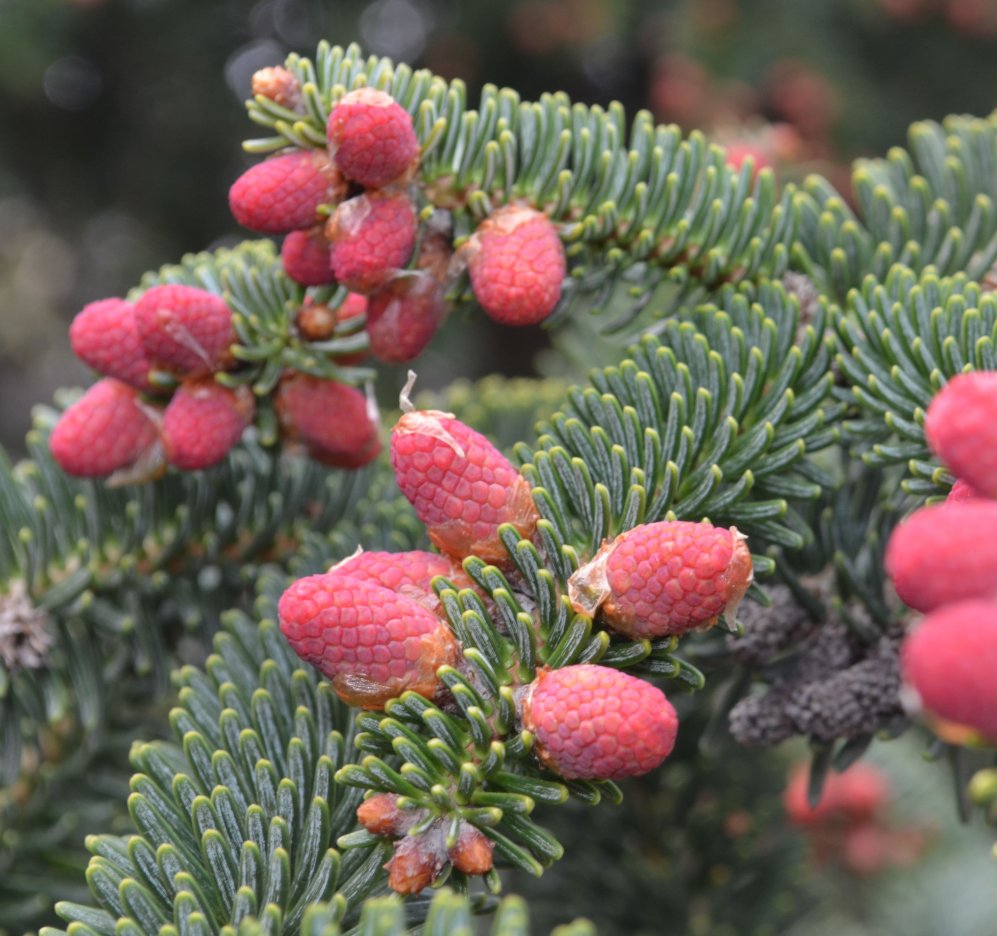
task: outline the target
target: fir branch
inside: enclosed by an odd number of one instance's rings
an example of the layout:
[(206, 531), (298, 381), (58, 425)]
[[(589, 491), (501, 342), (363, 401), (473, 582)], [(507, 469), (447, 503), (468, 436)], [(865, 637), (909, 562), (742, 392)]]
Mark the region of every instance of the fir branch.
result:
[[(189, 666), (178, 672), (179, 706), (170, 714), (175, 743), (144, 743), (133, 747), (131, 761), (138, 774), (132, 778), (129, 811), (139, 834), (124, 838), (100, 834), (87, 840), (93, 855), (86, 876), (100, 909), (74, 903), (59, 903), (57, 910), (79, 936), (125, 932), (186, 935), (202, 929), (243, 936), (263, 931), (282, 934), (339, 933), (341, 924), (356, 933), (408, 932), (399, 900), (363, 905), (364, 898), (383, 886), (384, 848), (374, 839), (341, 854), (330, 846), (354, 825), (360, 791), (333, 782), (334, 771), (350, 763), (353, 715), (294, 657), (269, 616), (256, 627), (244, 613), (228, 613), (203, 672)], [(469, 902), (441, 895), (429, 907), (424, 932), (456, 932), (450, 927), (470, 925)], [(493, 934), (528, 933), (519, 902), (501, 903)], [(261, 581), (260, 612), (272, 615), (285, 579), (267, 571)], [(593, 931), (580, 923), (562, 932), (583, 934)], [(418, 919), (420, 904), (412, 902), (408, 912)], [(51, 935), (68, 931), (45, 929)]]
[(840, 299), (870, 275), (885, 282), (893, 265), (903, 265), (919, 273), (931, 267), (942, 277), (963, 273), (971, 280), (982, 281), (997, 259), (997, 112), (985, 118), (951, 116), (941, 124), (929, 121), (918, 122), (909, 129), (907, 150), (895, 146), (884, 159), (856, 161), (851, 182), (858, 213), (853, 213), (842, 196), (822, 177), (810, 177), (794, 202), (799, 211), (798, 243), (793, 250), (793, 265), (813, 276), (823, 289)]
[(120, 701), (119, 708), (129, 707), (128, 715), (111, 718), (105, 728), (106, 738), (81, 746), (75, 736), (62, 737), (53, 729), (44, 730), (42, 760), (37, 761), (32, 772), (43, 774), (44, 780), (23, 780), (0, 793), (0, 935), (14, 936), (37, 931), (38, 925), (53, 921), (52, 907), (57, 899), (86, 900), (88, 895), (84, 874), (87, 860), (82, 841), (95, 827), (118, 834), (129, 827), (125, 803), (128, 793), (127, 759), (129, 747), (138, 736), (154, 737), (160, 732), (164, 714), (162, 705), (151, 706), (138, 693)]
[[(271, 620), (282, 577), (263, 577), (262, 624), (231, 612), (204, 673), (187, 667), (172, 722), (177, 743), (137, 746), (131, 812), (140, 836), (93, 838), (89, 881), (103, 911), (63, 903), (72, 934), (331, 932), (338, 926), (398, 927), (396, 904), (360, 913), (360, 900), (381, 885), (385, 840), (352, 828), (360, 790), (394, 793), (401, 809), (425, 810), (424, 824), (469, 822), (489, 838), (503, 860), (536, 875), (560, 857), (564, 848), (532, 815), (536, 804), (620, 797), (613, 783), (559, 782), (531, 756), (532, 735), (517, 722), (515, 693), (539, 671), (589, 661), (668, 677), (690, 689), (703, 688), (704, 673), (675, 654), (677, 639), (632, 641), (615, 638), (567, 601), (567, 579), (607, 539), (642, 523), (671, 517), (739, 525), (757, 552), (830, 549), (842, 596), (875, 610), (868, 623), (838, 607), (834, 626), (817, 629), (822, 672), (794, 671), (792, 725), (820, 741), (813, 778), (861, 751), (884, 707), (870, 702), (866, 669), (852, 683), (861, 717), (820, 725), (814, 714), (829, 693), (809, 691), (837, 652), (836, 678), (872, 660), (892, 611), (882, 592), (881, 535), (862, 557), (850, 525), (807, 510), (831, 477), (813, 455), (838, 440), (838, 423), (849, 404), (875, 415), (846, 424), (846, 439), (874, 465), (912, 460), (910, 491), (930, 494), (942, 479), (923, 451), (923, 406), (945, 375), (992, 363), (994, 307), (974, 283), (994, 261), (993, 125), (972, 121), (914, 130), (912, 160), (900, 154), (856, 168), (860, 218), (820, 179), (778, 195), (770, 174), (728, 168), (723, 151), (638, 115), (628, 129), (620, 107), (585, 108), (556, 93), (533, 105), (489, 86), (473, 111), (460, 84), (323, 44), (314, 63), (293, 56), (287, 61), (304, 94), (301, 114), (257, 97), (249, 115), (277, 135), (249, 145), (256, 152), (323, 147), (329, 107), (348, 89), (365, 85), (384, 88), (412, 114), (422, 147), (420, 208), (451, 211), (458, 246), (481, 219), (506, 202), (522, 202), (546, 211), (570, 246), (571, 280), (555, 322), (580, 306), (629, 304), (606, 328), (624, 333), (645, 318), (663, 318), (620, 365), (599, 371), (545, 425), (535, 447), (516, 448), (542, 517), (535, 544), (507, 525), (500, 531), (511, 564), (503, 571), (471, 556), (463, 566), (476, 588), (435, 581), (441, 608), (464, 649), (462, 665), (439, 671), (450, 695), (438, 704), (410, 692), (355, 720), (290, 653)], [(0, 465), (0, 510), (11, 529), (0, 538), (0, 577), (21, 582), (34, 603), (16, 622), (52, 621), (53, 658), (69, 647), (60, 693), (39, 693), (36, 674), (3, 698), (24, 707), (5, 720), (4, 743), (21, 745), (20, 723), (50, 719), (48, 698), (99, 700), (95, 678), (154, 670), (165, 653), (155, 613), (168, 583), (174, 612), (192, 606), (210, 622), (210, 605), (187, 600), (215, 582), (220, 596), (242, 588), (245, 560), (271, 556), (286, 543), (306, 543), (296, 568), (322, 568), (331, 543), (287, 518), (304, 505), (317, 480), (281, 476), (272, 457), (251, 445), (221, 468), (258, 460), (217, 487), (174, 478), (135, 496), (89, 488), (96, 509), (40, 456), (22, 473)], [(271, 248), (258, 245), (189, 258), (144, 282), (191, 282), (224, 296), (236, 311), (238, 370), (220, 379), (267, 395), (285, 367), (356, 382), (367, 373), (338, 367), (332, 357), (358, 348), (352, 336), (305, 348), (292, 319), (305, 294), (284, 277)], [(776, 279), (786, 273), (797, 225), (801, 238), (791, 261), (822, 292), (840, 296), (861, 280), (841, 310), (817, 300), (802, 321), (799, 299)], [(426, 926), (462, 926), (467, 907), (455, 897), (438, 905)], [(405, 542), (407, 526), (388, 512), (373, 523), (395, 545)], [(832, 389), (830, 317), (841, 349), (838, 365), (853, 387)], [(347, 502), (327, 490), (316, 511), (324, 522), (347, 514)], [(108, 663), (96, 634), (108, 642), (136, 630)], [(260, 424), (263, 444), (276, 439), (272, 414)], [(465, 892), (470, 881), (451, 868), (450, 883)], [(756, 568), (772, 572), (773, 557), (758, 555)], [(127, 598), (118, 604), (101, 600), (103, 591)], [(926, 263), (957, 277), (942, 281)]]
[(261, 914), (282, 933), (297, 933), (309, 904), (331, 900), (333, 923), (355, 914), (355, 905), (376, 886), (380, 856), (368, 848), (343, 857), (330, 847), (332, 833), (353, 825), (358, 796), (333, 784), (332, 775), (347, 759), (352, 731), (350, 712), (300, 667), (270, 618), (257, 627), (246, 616), (234, 612), (227, 616), (204, 672), (188, 667), (178, 673), (179, 705), (170, 715), (176, 742), (136, 745), (131, 758), (136, 774), (128, 808), (139, 834), (126, 839), (97, 835), (88, 842), (93, 856), (86, 876), (102, 912), (68, 903), (56, 908), (65, 919), (87, 925), (95, 933), (119, 932), (130, 924), (136, 932), (192, 932), (199, 926), (234, 934), (241, 919)]
[[(409, 925), (412, 903), (404, 904), (395, 896), (370, 898), (364, 902), (359, 921), (345, 932), (347, 936), (401, 936), (417, 932), (425, 936), (471, 936), (476, 931), (474, 917), (475, 905), (467, 898), (444, 889), (433, 897), (427, 910), (416, 916), (425, 915), (425, 923), (413, 929)], [(520, 898), (511, 895), (498, 903), (489, 936), (528, 936), (531, 932), (526, 906)], [(320, 902), (311, 905), (305, 912), (298, 933), (302, 936), (344, 936), (344, 931), (339, 924), (335, 908), (326, 903)], [(236, 928), (231, 929), (233, 936), (273, 936), (276, 916), (270, 913), (260, 917), (243, 917)], [(573, 923), (555, 928), (550, 936), (594, 936), (595, 930), (588, 921), (578, 920)], [(187, 930), (176, 929), (178, 936), (199, 932), (196, 928), (200, 923), (186, 922)], [(42, 933), (52, 934), (57, 931), (46, 929)], [(84, 929), (81, 936), (89, 936)]]
[(768, 170), (752, 178), (749, 168), (730, 169), (724, 151), (694, 132), (685, 140), (674, 126), (656, 126), (647, 112), (639, 112), (629, 126), (618, 103), (606, 109), (574, 104), (563, 94), (545, 95), (538, 103), (522, 102), (514, 91), (486, 85), (477, 108), (469, 108), (464, 85), (373, 56), (365, 59), (356, 45), (343, 49), (322, 43), (313, 62), (293, 54), (285, 64), (302, 88), (304, 105), (295, 113), (260, 95), (247, 103), (250, 118), (276, 135), (244, 144), (250, 152), (267, 153), (290, 147), (320, 148), (326, 145), (325, 127), (331, 107), (345, 92), (365, 85), (386, 91), (411, 113), (422, 151), (419, 179), (426, 202), (453, 212), (458, 245), (494, 209), (510, 201), (526, 203), (547, 213), (560, 227), (572, 261), (571, 276), (552, 324), (583, 308), (611, 309), (627, 298), (630, 311), (606, 330), (626, 328), (640, 310), (663, 316), (728, 283), (779, 277), (791, 267), (807, 274), (827, 294), (842, 298), (868, 274), (884, 280), (891, 266), (900, 262), (918, 271), (932, 266), (945, 275), (964, 271), (972, 279), (981, 280), (997, 259), (994, 167), (997, 162), (997, 118), (950, 117), (943, 125), (925, 121), (910, 127), (909, 152), (895, 147), (885, 160), (858, 160), (852, 175), (857, 214), (827, 180), (812, 175), (800, 190), (788, 185), (780, 195)]
[(452, 211), (457, 245), (494, 209), (509, 202), (525, 203), (544, 211), (559, 225), (573, 264), (562, 309), (603, 303), (619, 282), (644, 304), (660, 290), (681, 289), (675, 305), (699, 290), (785, 272), (796, 220), (791, 190), (779, 195), (770, 170), (753, 177), (749, 165), (736, 170), (727, 165), (724, 151), (695, 131), (685, 140), (676, 126), (656, 126), (647, 111), (638, 113), (629, 127), (618, 103), (606, 109), (571, 103), (565, 94), (546, 95), (538, 102), (522, 102), (514, 91), (486, 84), (477, 108), (468, 108), (465, 85), (374, 56), (364, 59), (356, 44), (344, 49), (321, 43), (314, 61), (291, 54), (285, 65), (301, 86), (303, 105), (296, 113), (260, 95), (247, 103), (250, 118), (275, 134), (243, 144), (250, 153), (271, 153), (288, 147), (319, 148), (326, 146), (326, 124), (331, 107), (345, 92), (364, 85), (386, 91), (411, 114), (422, 150), (419, 177), (427, 204)]
[(847, 615), (847, 608), (856, 609), (875, 626), (865, 631), (857, 624), (853, 630), (864, 642), (874, 642), (900, 622), (903, 611), (884, 569), (884, 555), (891, 532), (913, 505), (912, 499), (900, 499), (895, 494), (897, 477), (895, 470), (871, 469), (861, 461), (841, 454), (834, 472), (834, 484), (804, 510), (804, 521), (814, 533), (813, 539), (801, 550), (780, 550), (776, 555), (778, 571), (777, 576), (811, 615), (822, 621), (831, 610)]
[(923, 427), (927, 405), (948, 378), (970, 370), (997, 370), (997, 299), (963, 274), (942, 278), (931, 267), (920, 274), (897, 265), (883, 283), (868, 277), (861, 289), (850, 292), (846, 306), (835, 310), (834, 320), (839, 350), (836, 362), (851, 386), (836, 388), (836, 396), (854, 408), (842, 425), (843, 439), (871, 465), (907, 465), (903, 489), (922, 498), (945, 494), (954, 480), (926, 446)]
[[(604, 795), (618, 796), (614, 785), (562, 781), (537, 765), (530, 753), (533, 737), (518, 730), (514, 693), (535, 678), (538, 668), (593, 662), (669, 677), (688, 689), (703, 688), (703, 673), (675, 654), (678, 639), (634, 640), (614, 638), (568, 601), (568, 578), (605, 540), (639, 524), (672, 517), (741, 524), (760, 544), (802, 545), (803, 519), (790, 519), (789, 499), (815, 499), (823, 473), (807, 456), (834, 440), (828, 425), (841, 409), (830, 401), (829, 351), (822, 309), (811, 323), (800, 324), (798, 302), (778, 283), (727, 289), (721, 307), (704, 307), (685, 322), (666, 322), (663, 341), (648, 336), (634, 351), (635, 359), (594, 374), (591, 388), (569, 390), (567, 407), (542, 427), (537, 449), (516, 447), (541, 512), (537, 544), (524, 540), (511, 524), (499, 529), (514, 571), (503, 571), (471, 556), (463, 566), (478, 588), (460, 590), (444, 578), (435, 583), (443, 611), (464, 650), (466, 666), (440, 670), (456, 711), (409, 692), (387, 703), (384, 713), (358, 716), (358, 743), (365, 756), (339, 773), (340, 782), (398, 796), (400, 805), (425, 812), (426, 821), (468, 822), (492, 840), (500, 857), (536, 876), (561, 855), (561, 845), (531, 819), (536, 802), (560, 803), (571, 795), (594, 804)], [(365, 832), (340, 840), (344, 847), (369, 844), (372, 836)], [(451, 868), (451, 878), (462, 890), (468, 882)]]
[(641, 523), (669, 518), (710, 520), (721, 525), (735, 524), (748, 534), (757, 553), (770, 544), (803, 545), (805, 527), (791, 504), (815, 498), (829, 478), (809, 456), (834, 441), (834, 424), (843, 408), (831, 400), (830, 352), (825, 338), (826, 314), (819, 308), (811, 322), (801, 321), (799, 302), (779, 282), (723, 289), (716, 305), (702, 306), (685, 321), (662, 322), (660, 337), (647, 337), (632, 350), (632, 359), (593, 374), (593, 387), (569, 393), (569, 405), (542, 428), (537, 450), (518, 449), (526, 477), (535, 485), (538, 507), (559, 537), (577, 551), (592, 554), (603, 540)]
[[(21, 917), (27, 927), (48, 907), (45, 900), (73, 892), (61, 869), (76, 861), (77, 815), (98, 815), (108, 804), (97, 806), (78, 775), (103, 776), (136, 734), (153, 735), (148, 712), (159, 712), (168, 689), (166, 675), (179, 650), (198, 659), (215, 629), (215, 615), (249, 589), (262, 559), (278, 558), (308, 572), (327, 569), (333, 557), (351, 553), (362, 540), (404, 550), (421, 541), (422, 531), (383, 464), (370, 470), (365, 497), (359, 497), (358, 475), (328, 471), (304, 459), (274, 457), (251, 443), (233, 453), (226, 464), (210, 472), (171, 476), (151, 486), (109, 491), (55, 472), (39, 436), (35, 462), (22, 464), (0, 480), (8, 508), (38, 500), (42, 489), (57, 507), (56, 489), (39, 487), (47, 478), (86, 519), (92, 541), (74, 544), (86, 552), (88, 577), (76, 594), (46, 608), (45, 626), (52, 643), (40, 668), (0, 669), (3, 764), (8, 774), (0, 794), (0, 824), (5, 844), (2, 867), (35, 868), (51, 882), (51, 888), (27, 887), (19, 874), (4, 874), (0, 888), (0, 918), (14, 926)], [(63, 567), (63, 557), (45, 555), (40, 549), (45, 537), (37, 534), (16, 541), (36, 551), (30, 556), (9, 553), (7, 589), (24, 578), (20, 570), (30, 561), (37, 571)], [(35, 603), (43, 607), (50, 590), (46, 575), (37, 575)]]
[[(294, 471), (304, 470), (308, 479), (297, 478), (296, 484), (307, 499), (299, 503), (291, 527), (279, 535), (281, 541), (280, 556), (299, 576), (326, 570), (337, 558), (351, 554), (359, 545), (402, 550), (422, 544), (424, 531), (400, 495), (383, 463), (364, 473), (365, 489), (361, 497), (356, 476), (327, 472), (309, 463), (291, 459), (281, 465), (272, 463), (264, 452), (249, 446), (256, 460), (249, 463), (258, 468), (267, 464), (273, 473), (287, 481), (293, 480)], [(148, 697), (151, 688), (147, 681), (138, 681), (133, 673), (130, 655), (125, 651), (118, 660), (119, 670), (95, 678), (95, 686), (117, 687), (115, 697), (102, 698), (103, 706), (83, 737), (73, 737), (72, 742), (77, 753), (67, 759), (63, 770), (54, 765), (47, 768), (50, 779), (45, 786), (20, 792), (17, 796), (30, 798), (32, 812), (36, 814), (52, 805), (56, 796), (62, 797), (60, 808), (64, 814), (69, 814), (72, 786), (63, 782), (95, 762), (95, 752), (101, 748), (106, 717), (120, 706), (135, 707), (133, 702), (124, 700), (123, 693), (135, 692)], [(131, 503), (130, 498), (139, 497), (142, 504), (151, 504), (171, 494), (167, 479), (152, 486), (128, 491), (102, 491), (89, 483), (68, 479), (47, 464), (47, 447), (39, 440), (37, 455), (46, 470), (41, 475), (70, 488), (92, 490)], [(540, 400), (548, 400), (555, 388), (541, 384), (533, 388), (524, 381), (514, 398), (494, 387), (492, 392), (471, 393), (479, 405), (508, 419), (509, 402), (517, 400), (526, 413), (532, 413)], [(146, 579), (137, 572), (135, 578), (120, 575), (110, 580), (89, 583), (91, 593), (99, 586), (103, 613), (107, 615)], [(220, 538), (213, 544), (213, 552), (201, 554), (202, 560), (220, 563), (222, 555), (232, 564), (232, 574), (225, 575), (240, 585), (253, 577), (255, 566), (247, 563), (253, 553), (226, 552), (227, 543)], [(83, 651), (91, 649), (92, 636), (88, 632), (77, 634), (81, 647), (57, 645), (55, 659), (89, 659)], [(175, 550), (168, 550), (171, 590), (176, 600), (181, 597), (186, 571), (177, 559)], [(149, 533), (138, 540), (150, 551), (135, 567), (147, 569), (158, 561), (151, 551), (152, 541)], [(9, 854), (10, 861), (23, 864), (33, 860), (30, 851), (15, 847)], [(152, 631), (160, 620), (152, 611), (136, 614), (136, 618)], [(195, 554), (189, 558), (189, 571), (197, 576), (197, 583), (204, 582), (204, 570)], [(17, 891), (0, 887), (0, 906), (12, 906), (17, 899)], [(162, 668), (171, 657), (171, 648), (159, 644), (153, 657)], [(188, 498), (187, 488), (197, 480), (197, 476), (185, 474), (175, 478), (184, 497)], [(211, 613), (202, 593), (197, 596), (192, 592), (187, 600), (204, 614)], [(50, 659), (49, 668), (42, 676), (51, 683), (64, 676)], [(216, 470), (226, 483), (219, 486), (219, 491), (228, 490), (232, 464)], [(107, 741), (120, 743), (124, 731), (116, 727), (112, 733), (108, 724)], [(205, 517), (206, 522), (225, 509), (225, 500), (219, 494), (219, 505)], [(316, 488), (324, 485), (327, 497), (325, 505), (316, 497)], [(68, 609), (58, 609), (57, 615), (72, 613), (82, 614), (72, 602)], [(114, 511), (108, 519), (113, 519), (119, 510), (135, 515), (112, 500)], [(31, 920), (37, 914), (38, 907), (34, 904), (25, 910)], [(40, 859), (43, 863), (52, 861), (52, 854), (43, 852)], [(236, 466), (244, 456), (237, 451), (232, 457)], [(101, 528), (101, 516), (93, 519), (94, 529)], [(514, 422), (520, 427), (525, 417), (517, 414)], [(242, 482), (231, 485), (236, 490), (247, 490)], [(151, 603), (159, 602), (158, 591), (153, 590)], [(72, 707), (73, 699), (66, 691), (66, 703)], [(6, 494), (16, 493), (16, 488), (5, 487)], [(153, 699), (162, 692), (161, 688), (152, 692)], [(122, 543), (115, 538), (116, 547), (121, 551)], [(274, 602), (279, 594), (278, 589), (271, 595)], [(17, 470), (23, 472), (30, 466), (22, 465)], [(60, 878), (52, 884), (58, 890)], [(170, 514), (165, 505), (162, 514)], [(39, 736), (44, 740), (46, 728)], [(262, 548), (266, 542), (256, 544)]]
[[(288, 369), (357, 386), (375, 376), (371, 368), (336, 364), (336, 359), (367, 350), (366, 334), (346, 325), (337, 328), (331, 337), (320, 342), (310, 341), (300, 334), (294, 323), (306, 296), (306, 289), (287, 277), (279, 254), (270, 240), (245, 241), (236, 247), (186, 255), (179, 262), (146, 274), (127, 297), (133, 301), (153, 285), (180, 284), (198, 287), (222, 297), (231, 310), (237, 341), (230, 349), (238, 364), (234, 371), (220, 373), (216, 378), (226, 386), (250, 385), (258, 398), (269, 397), (281, 375)], [(277, 427), (273, 412), (266, 410), (257, 419), (263, 444), (271, 446), (277, 442)], [(337, 307), (345, 297), (347, 291), (340, 287), (324, 287), (310, 292), (310, 299)]]
[(145, 679), (154, 697), (163, 695), (172, 658), (170, 628), (206, 638), (213, 630), (212, 616), (233, 603), (253, 573), (253, 562), (290, 556), (310, 530), (328, 529), (351, 508), (364, 484), (365, 474), (331, 472), (306, 459), (278, 457), (250, 441), (231, 453), (224, 464), (205, 472), (172, 474), (151, 485), (112, 489), (98, 483), (69, 478), (52, 461), (45, 439), (56, 414), (46, 409), (27, 442), (33, 459), (16, 466), (0, 457), (0, 577), (6, 594), (23, 587), (33, 607), (42, 612), (49, 646), (43, 665), (3, 667), (1, 705), (5, 784), (22, 774), (21, 759), (37, 748), (48, 726), (72, 724), (69, 734), (98, 732), (122, 678)]
[(880, 247), (880, 265), (871, 272), (882, 280), (892, 265), (898, 262), (919, 271), (931, 265), (943, 276), (964, 272), (970, 280), (981, 280), (997, 258), (997, 112), (986, 119), (952, 115), (941, 124), (930, 121), (917, 122), (909, 130), (907, 151), (894, 147), (884, 159), (857, 161), (853, 177), (854, 191), (869, 230), (879, 245), (888, 245), (889, 251)]

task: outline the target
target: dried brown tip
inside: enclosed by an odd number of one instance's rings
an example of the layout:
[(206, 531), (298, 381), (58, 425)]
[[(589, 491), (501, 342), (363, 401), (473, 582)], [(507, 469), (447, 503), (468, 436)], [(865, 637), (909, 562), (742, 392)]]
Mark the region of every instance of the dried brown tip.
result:
[(252, 96), (263, 96), (290, 110), (296, 111), (300, 110), (303, 103), (300, 84), (293, 74), (282, 66), (274, 66), (261, 69), (254, 73), (252, 77)]
[(307, 341), (319, 341), (328, 339), (332, 336), (338, 320), (337, 313), (327, 305), (308, 301), (302, 305), (297, 315), (295, 322), (298, 331)]
[(483, 875), (492, 869), (494, 863), (493, 858), (493, 843), (479, 830), (467, 822), (461, 822), (457, 843), (449, 851), (449, 858), (456, 869), (468, 875)]
[(434, 827), (418, 836), (407, 836), (396, 842), (393, 856), (385, 866), (389, 873), (389, 888), (402, 895), (416, 894), (432, 884), (440, 874), (446, 863), (446, 853), (441, 832)]
[(402, 826), (404, 815), (397, 805), (398, 796), (396, 794), (382, 793), (373, 796), (361, 803), (356, 812), (357, 819), (362, 826), (372, 834), (393, 837), (403, 834)]

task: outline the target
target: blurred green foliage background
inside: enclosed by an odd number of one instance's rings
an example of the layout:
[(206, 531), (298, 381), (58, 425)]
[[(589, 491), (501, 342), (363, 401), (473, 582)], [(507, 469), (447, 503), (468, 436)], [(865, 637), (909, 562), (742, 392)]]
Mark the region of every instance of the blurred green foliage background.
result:
[[(84, 303), (130, 289), (144, 270), (241, 236), (227, 212), (227, 187), (248, 163), (237, 142), (253, 132), (241, 108), (254, 69), (281, 61), (290, 50), (309, 53), (321, 37), (429, 67), (448, 77), (462, 77), (474, 93), (483, 81), (514, 86), (527, 99), (557, 88), (587, 102), (623, 101), (629, 111), (648, 106), (660, 119), (705, 129), (721, 142), (758, 144), (769, 151), (785, 179), (820, 170), (845, 186), (848, 160), (902, 143), (909, 122), (954, 112), (988, 113), (997, 103), (997, 2), (991, 0), (492, 0), (486, 3), (432, 0), (0, 0), (0, 443), (18, 452), (33, 403), (49, 398), (56, 385), (87, 381), (86, 372), (70, 357), (64, 327)], [(435, 384), (490, 371), (530, 372), (536, 342), (478, 321), (446, 332), (423, 367)], [(774, 137), (766, 125), (775, 122), (789, 131)]]

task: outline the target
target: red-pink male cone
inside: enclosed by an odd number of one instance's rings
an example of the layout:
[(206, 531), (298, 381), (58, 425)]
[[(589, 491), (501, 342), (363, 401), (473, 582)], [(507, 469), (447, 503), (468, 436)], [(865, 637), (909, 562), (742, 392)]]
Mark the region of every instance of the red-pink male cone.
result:
[(330, 570), (329, 575), (342, 574), (385, 587), (414, 601), (435, 612), (441, 605), (432, 587), (432, 580), (439, 576), (446, 577), (460, 588), (471, 588), (473, 584), (461, 566), (448, 556), (419, 550), (414, 550), (395, 553), (363, 550), (343, 560)]
[(378, 189), (402, 179), (418, 162), (419, 146), (411, 116), (388, 93), (372, 88), (360, 88), (346, 94), (334, 105), (327, 123), (329, 150), (336, 165), (347, 178), (369, 189)]
[(294, 111), (300, 110), (302, 102), (300, 84), (295, 76), (282, 66), (274, 66), (261, 69), (252, 75), (251, 86), (253, 96), (263, 96), (288, 109)]
[(408, 598), (383, 587), (342, 574), (312, 575), (294, 582), (284, 593), (277, 607), (281, 629), (294, 651), (330, 679), (339, 697), (349, 704), (367, 709), (380, 709), (391, 699), (411, 690), (432, 700), (442, 687), (435, 673), (440, 666), (456, 663), (460, 647), (447, 624), (427, 609)]
[(535, 735), (534, 751), (543, 764), (565, 779), (617, 779), (646, 773), (658, 766), (673, 749), (678, 728), (676, 712), (661, 690), (640, 679), (611, 668), (590, 664), (580, 664), (553, 670), (540, 670), (535, 681), (524, 689), (519, 700), (523, 727)]
[(390, 363), (410, 362), (421, 353), (434, 336), (446, 311), (442, 286), (430, 274), (414, 271), (404, 273), (394, 278), (370, 297), (367, 315), (366, 329), (372, 355), (379, 360)]
[[(396, 839), (393, 856), (384, 867), (389, 871), (389, 887), (401, 894), (417, 893), (434, 882), (448, 861), (458, 870), (468, 875), (483, 875), (492, 869), (494, 845), (475, 827), (464, 819), (458, 822), (455, 839), (448, 847), (452, 823), (443, 816), (426, 824), (430, 812), (424, 808), (404, 810), (399, 808), (397, 794), (378, 793), (365, 800), (357, 809), (357, 818), (360, 824), (372, 834)], [(417, 825), (423, 827), (414, 836), (407, 835)]]
[(468, 271), (475, 298), (489, 317), (502, 324), (515, 326), (534, 325), (544, 320), (553, 310), (560, 298), (566, 271), (565, 252), (556, 228), (546, 215), (529, 207), (512, 205), (498, 209), (482, 223), (462, 251), (468, 255)]
[(186, 381), (178, 388), (166, 408), (162, 422), (161, 433), (167, 460), (180, 470), (195, 470), (207, 468), (221, 462), (240, 439), (253, 417), (254, 407), (252, 395), (248, 388), (242, 386), (236, 390), (223, 387), (209, 377)]
[(346, 201), (337, 208), (326, 225), (325, 233), (330, 243), (330, 264), (336, 280), (352, 291), (367, 294), (373, 292), (394, 276), (396, 272), (407, 264), (414, 250), (418, 226), (416, 211), (406, 195), (387, 196), (374, 194), (365, 194)]
[(84, 477), (102, 477), (135, 468), (139, 463), (148, 461), (151, 469), (161, 462), (156, 422), (141, 401), (138, 390), (116, 379), (104, 378), (96, 383), (77, 401), (62, 414), (50, 437), (50, 449), (54, 459), (68, 474)]
[(120, 298), (109, 298), (87, 304), (74, 318), (69, 331), (72, 349), (81, 360), (104, 376), (115, 378), (144, 391), (151, 390), (148, 375), (151, 365), (138, 333), (134, 305)]
[(894, 529), (888, 542), (885, 557), (885, 567), (901, 599), (910, 607), (921, 612), (928, 612), (947, 604), (971, 598), (997, 596), (997, 501), (971, 499), (933, 505), (919, 509)]
[(928, 715), (937, 733), (954, 743), (965, 743), (977, 736), (997, 745), (997, 599), (974, 599), (947, 605), (926, 616), (904, 642), (901, 649), (901, 671), (905, 685), (916, 694), (917, 705)]
[(959, 374), (950, 380), (931, 401), (925, 418), (925, 436), (930, 447), (946, 464), (957, 477), (966, 481), (980, 494), (992, 498), (997, 498), (997, 372), (981, 372)]
[(790, 822), (799, 827), (809, 828), (829, 824), (849, 825), (870, 822), (886, 806), (891, 797), (891, 788), (888, 780), (881, 770), (871, 765), (858, 763), (842, 773), (832, 772), (826, 776), (820, 801), (812, 808), (808, 800), (810, 768), (808, 764), (800, 764), (793, 769), (783, 797), (783, 805)]
[(336, 283), (330, 264), (330, 245), (325, 236), (323, 226), (318, 226), (310, 229), (293, 231), (287, 235), (280, 251), (285, 274), (300, 285), (310, 286), (327, 285)]
[(165, 284), (149, 288), (135, 303), (135, 317), (138, 333), (148, 356), (154, 365), (165, 370), (191, 376), (208, 374), (225, 368), (229, 362), (230, 347), (236, 341), (231, 312), (222, 298), (203, 289), (180, 284)]
[(319, 221), (318, 212), (319, 205), (339, 203), (345, 193), (345, 183), (326, 155), (317, 151), (297, 151), (292, 153), (273, 157), (250, 168), (232, 185), (229, 196), (230, 208), (237, 222), (253, 231), (269, 234), (282, 234), (312, 226)]
[(722, 529), (705, 522), (667, 521), (640, 525), (604, 544), (593, 560), (575, 572), (569, 581), (569, 596), (577, 612), (593, 615), (599, 613), (603, 622), (616, 631), (632, 638), (656, 638), (710, 627), (723, 615), (733, 617), (752, 580), (752, 563), (745, 537), (736, 528)]
[(511, 463), (482, 435), (446, 412), (413, 410), (404, 414), (394, 428), (391, 441), (391, 459), (397, 483), (427, 528), (429, 538), (439, 550), (458, 559), (474, 555), (494, 564), (508, 564), (508, 557), (498, 533), (499, 525), (512, 523), (521, 537), (532, 538), (539, 515), (528, 484)]
[(275, 408), (285, 437), (302, 443), (316, 460), (338, 467), (353, 468), (368, 464), (382, 449), (378, 433), (379, 425), (366, 397), (360, 390), (342, 383), (300, 373), (290, 373), (280, 381), (275, 398)]

